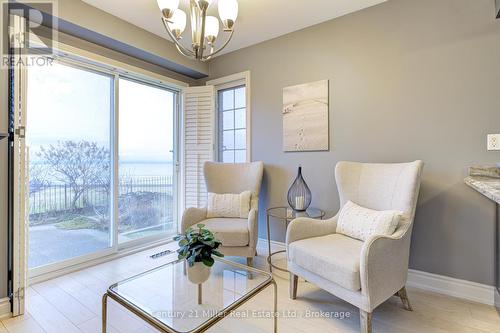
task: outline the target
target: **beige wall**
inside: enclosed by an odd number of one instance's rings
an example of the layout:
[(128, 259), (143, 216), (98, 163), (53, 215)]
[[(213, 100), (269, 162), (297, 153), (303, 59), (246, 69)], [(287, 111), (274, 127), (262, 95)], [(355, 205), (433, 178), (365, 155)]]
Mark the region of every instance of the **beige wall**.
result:
[[(419, 206), (414, 230), (411, 257), (411, 268), (492, 285), (494, 280), (494, 204), (462, 184), (469, 165), (500, 162), (500, 153), (486, 152), (486, 133), (500, 133), (499, 95), (500, 91), (500, 21), (494, 21), (494, 0), (390, 0), (384, 4), (216, 58), (210, 65), (210, 79), (246, 70), (251, 70), (253, 159), (265, 161), (266, 165), (263, 199), (264, 206), (260, 211), (260, 236), (265, 237), (265, 208), (286, 203), (286, 192), (295, 175), (298, 164), (302, 165), (305, 178), (313, 192), (313, 204), (334, 214), (339, 204), (334, 177), (334, 167), (337, 161), (346, 160), (381, 162), (396, 162), (423, 159), (426, 164)], [(330, 104), (331, 150), (327, 152), (305, 153), (284, 153), (282, 149), (282, 87), (322, 79), (330, 79)], [(276, 224), (273, 230), (276, 240), (283, 240), (284, 230)]]
[[(199, 80), (177, 73), (173, 71), (157, 65), (149, 63), (140, 59), (130, 56), (124, 54), (96, 44), (78, 38), (64, 33), (57, 33), (57, 42), (74, 47), (91, 53), (97, 55), (129, 65), (176, 80), (186, 83), (189, 85), (199, 85)], [(44, 36), (49, 38), (50, 34), (50, 30), (47, 28)], [(49, 39), (41, 39), (45, 42)]]
[(208, 73), (208, 65), (202, 62), (191, 60), (179, 54), (175, 47), (172, 43), (167, 42), (162, 38), (154, 34), (148, 32), (117, 17), (107, 13), (80, 0), (57, 0), (57, 9), (56, 16), (64, 20), (72, 23), (118, 41), (135, 47), (150, 53), (164, 58), (202, 73)]

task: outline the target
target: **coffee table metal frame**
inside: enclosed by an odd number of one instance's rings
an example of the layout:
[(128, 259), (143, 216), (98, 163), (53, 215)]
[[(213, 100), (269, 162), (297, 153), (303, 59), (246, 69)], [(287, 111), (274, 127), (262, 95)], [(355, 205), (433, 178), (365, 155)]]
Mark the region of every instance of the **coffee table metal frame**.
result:
[[(262, 283), (240, 299), (225, 308), (196, 328), (187, 332), (180, 332), (168, 326), (150, 314), (146, 312), (112, 289), (119, 285), (148, 274), (163, 268), (169, 265), (175, 265), (185, 260), (178, 260), (155, 268), (121, 281), (110, 286), (106, 292), (102, 297), (102, 333), (107, 333), (107, 301), (109, 297), (137, 316), (142, 319), (150, 325), (162, 332), (169, 333), (201, 333), (206, 331), (210, 328), (229, 315), (236, 309), (258, 295), (263, 290), (272, 285), (274, 293), (273, 314), (273, 332), (277, 333), (277, 285), (274, 279), (270, 273), (251, 267), (219, 258), (214, 258), (215, 260), (227, 265), (232, 266), (236, 269), (243, 269), (247, 271), (262, 274), (268, 277), (266, 281)], [(202, 288), (198, 284), (199, 300), (201, 297)]]
[[(284, 221), (286, 229), (287, 229), (290, 222), (295, 219), (302, 216), (288, 216), (288, 214), (282, 215), (284, 216), (272, 214), (271, 212), (280, 209), (284, 209), (286, 213), (289, 208), (285, 206), (280, 206), (278, 207), (274, 207), (268, 208), (266, 213), (267, 217), (267, 227), (268, 249), (268, 255), (267, 260), (271, 274), (273, 268), (285, 272), (289, 272), (288, 270), (277, 266), (272, 263), (272, 257), (280, 253), (286, 253), (286, 250), (281, 250), (272, 252), (271, 247), (270, 224), (270, 217), (276, 218), (276, 219)], [(318, 219), (323, 219), (325, 215), (324, 211), (320, 209), (311, 207), (309, 209), (317, 211), (319, 214), (310, 216), (306, 215), (302, 217)], [(299, 214), (299, 212), (295, 212), (295, 214)]]

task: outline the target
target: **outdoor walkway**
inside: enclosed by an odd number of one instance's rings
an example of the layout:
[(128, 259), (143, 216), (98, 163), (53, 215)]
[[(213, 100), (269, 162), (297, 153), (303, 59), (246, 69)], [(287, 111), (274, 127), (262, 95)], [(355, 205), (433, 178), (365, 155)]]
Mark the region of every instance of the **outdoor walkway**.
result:
[(67, 230), (58, 228), (53, 225), (44, 225), (40, 226), (31, 226), (29, 230), (29, 268), (36, 267), (83, 255), (104, 249), (109, 247), (110, 241), (109, 234), (100, 230), (90, 229)]

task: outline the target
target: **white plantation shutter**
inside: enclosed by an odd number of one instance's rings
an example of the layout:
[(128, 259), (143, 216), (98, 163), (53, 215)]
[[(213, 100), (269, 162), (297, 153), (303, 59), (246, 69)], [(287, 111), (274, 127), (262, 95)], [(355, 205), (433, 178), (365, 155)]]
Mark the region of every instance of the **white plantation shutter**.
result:
[(198, 87), (184, 88), (183, 138), (183, 204), (184, 208), (205, 206), (207, 197), (207, 193), (203, 171), (203, 166), (206, 161), (213, 161), (215, 157), (214, 151), (215, 143), (215, 91), (213, 86), (202, 86)]

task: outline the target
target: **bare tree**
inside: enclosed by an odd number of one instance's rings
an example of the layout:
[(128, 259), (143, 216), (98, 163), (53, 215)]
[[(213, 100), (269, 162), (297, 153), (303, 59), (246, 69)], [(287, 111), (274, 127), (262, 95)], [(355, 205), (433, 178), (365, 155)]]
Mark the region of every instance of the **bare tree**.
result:
[(70, 141), (58, 141), (56, 145), (51, 144), (48, 148), (42, 147), (37, 155), (41, 158), (51, 167), (54, 178), (71, 187), (72, 193), (72, 198), (71, 207), (76, 210), (78, 201), (82, 198), (85, 204), (86, 199), (85, 194), (89, 187), (96, 185), (102, 186), (105, 182), (109, 192), (110, 155), (109, 150), (104, 147), (99, 146), (96, 142), (89, 142), (84, 140), (77, 142), (69, 140)]
[[(105, 199), (109, 200), (111, 196), (111, 186), (112, 182), (111, 167), (111, 161), (108, 156), (103, 163), (103, 172), (99, 173), (95, 179), (94, 178), (94, 183), (101, 192), (102, 190), (105, 194)], [(93, 210), (99, 222), (106, 224), (109, 218), (110, 208), (112, 208), (108, 205), (104, 205), (104, 207), (96, 205), (94, 205)]]
[(35, 193), (40, 191), (49, 184), (49, 177), (47, 168), (41, 163), (33, 162), (29, 164), (29, 175), (30, 193)]

